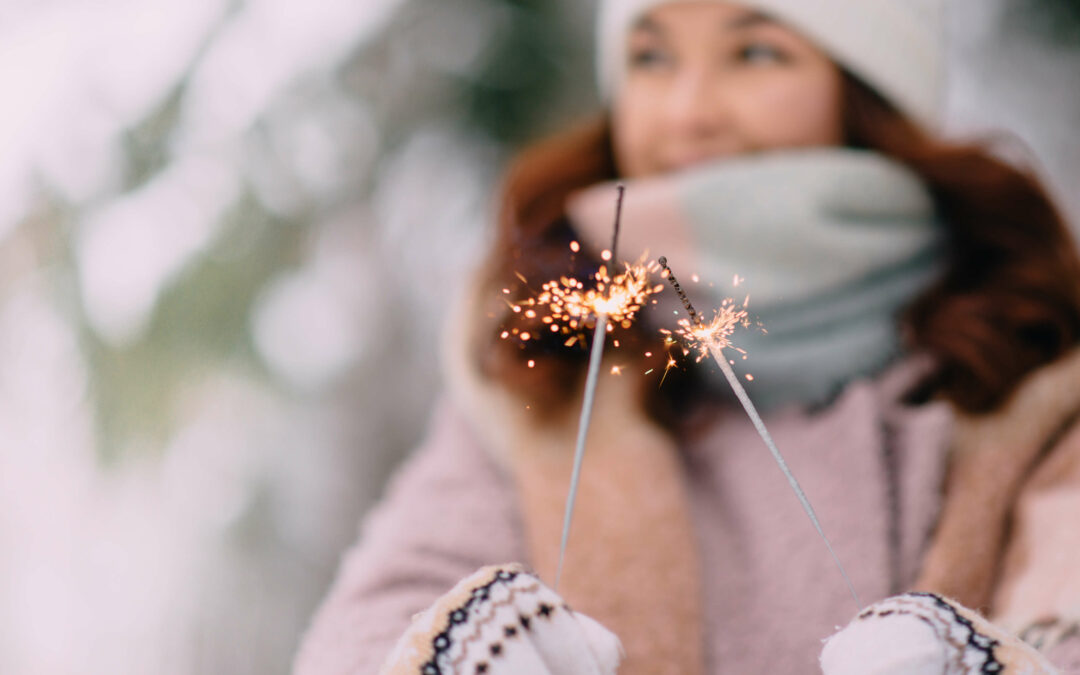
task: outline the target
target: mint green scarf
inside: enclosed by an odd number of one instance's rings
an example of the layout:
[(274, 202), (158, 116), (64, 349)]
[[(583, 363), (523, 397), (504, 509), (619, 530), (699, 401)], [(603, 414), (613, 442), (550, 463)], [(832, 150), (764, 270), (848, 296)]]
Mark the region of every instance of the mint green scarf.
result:
[[(878, 154), (834, 149), (749, 157), (685, 173), (679, 179), (688, 221), (700, 247), (701, 277), (725, 281), (737, 274), (746, 279), (743, 289), (750, 295), (750, 311), (766, 330), (744, 330), (734, 338), (749, 357), (740, 365), (755, 378), (746, 387), (759, 406), (770, 408), (790, 403), (819, 404), (834, 396), (847, 381), (876, 374), (900, 354), (899, 313), (943, 271), (944, 231), (936, 219), (932, 200), (917, 175)], [(741, 301), (744, 294), (717, 284), (720, 293), (709, 294), (714, 305), (729, 293)]]
[[(697, 276), (701, 283), (686, 285), (695, 304), (707, 311), (729, 296), (740, 302), (748, 294), (750, 315), (765, 328), (740, 330), (731, 339), (748, 354), (745, 360), (733, 353), (736, 370), (754, 376), (746, 385), (751, 396), (761, 408), (825, 403), (850, 381), (878, 373), (901, 353), (898, 314), (944, 270), (944, 232), (937, 220), (932, 199), (918, 177), (897, 162), (871, 152), (832, 148), (779, 152), (728, 159), (660, 178), (628, 183), (624, 213), (624, 242), (619, 257), (630, 259), (647, 248), (652, 258), (665, 254), (682, 280)], [(608, 189), (593, 188), (571, 207), (571, 216), (587, 243), (603, 242), (604, 225), (580, 204), (614, 194)], [(670, 296), (651, 320), (657, 324), (674, 323)], [(735, 288), (735, 275), (746, 280)]]

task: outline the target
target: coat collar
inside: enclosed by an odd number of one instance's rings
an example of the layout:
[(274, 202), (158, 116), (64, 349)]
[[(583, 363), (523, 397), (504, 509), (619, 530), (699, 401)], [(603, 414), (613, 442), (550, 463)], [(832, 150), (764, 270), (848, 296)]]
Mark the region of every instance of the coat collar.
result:
[(1056, 442), (1080, 414), (1080, 348), (1055, 362), (1036, 371), (1028, 377), (1003, 408), (989, 415), (957, 415), (950, 452), (944, 504), (916, 588), (950, 596), (970, 607), (987, 608), (999, 574), (1011, 517), (1025, 480), (1043, 458), (1051, 452)]

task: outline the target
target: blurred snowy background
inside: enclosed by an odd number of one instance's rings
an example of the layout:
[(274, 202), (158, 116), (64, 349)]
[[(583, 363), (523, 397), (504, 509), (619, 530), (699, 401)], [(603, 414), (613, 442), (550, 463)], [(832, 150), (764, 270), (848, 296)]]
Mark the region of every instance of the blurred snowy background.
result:
[[(512, 149), (596, 107), (591, 87), (591, 2), (576, 0), (102, 0), (0, 0), (0, 674), (286, 673), (299, 635), (386, 476), (419, 438), (437, 382), (435, 341), (445, 299), (484, 246), (493, 183)], [(1080, 215), (1080, 3), (1076, 0), (953, 0), (949, 129), (967, 135), (1005, 128), (1019, 136), (1074, 218)]]

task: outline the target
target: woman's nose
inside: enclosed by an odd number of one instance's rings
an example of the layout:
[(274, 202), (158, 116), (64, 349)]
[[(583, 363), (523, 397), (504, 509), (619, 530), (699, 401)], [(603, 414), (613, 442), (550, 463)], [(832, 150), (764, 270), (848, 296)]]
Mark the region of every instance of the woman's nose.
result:
[(667, 120), (673, 131), (696, 135), (714, 132), (724, 127), (730, 114), (723, 92), (722, 83), (718, 81), (716, 75), (704, 69), (695, 69), (680, 73), (675, 80), (667, 98), (664, 102)]

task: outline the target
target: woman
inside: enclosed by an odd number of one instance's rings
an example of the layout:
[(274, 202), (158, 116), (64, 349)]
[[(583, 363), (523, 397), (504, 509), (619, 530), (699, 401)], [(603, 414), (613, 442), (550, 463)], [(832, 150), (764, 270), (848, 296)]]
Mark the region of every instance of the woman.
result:
[[(586, 353), (533, 318), (509, 311), (506, 300), (570, 271), (588, 280), (611, 236), (612, 179), (628, 185), (619, 258), (665, 254), (677, 272), (703, 279), (691, 292), (700, 305), (719, 304), (721, 282), (741, 274), (764, 329), (736, 338), (748, 353), (749, 389), (814, 506), (867, 609), (825, 649), (825, 672), (1051, 672), (1044, 658), (1013, 636), (1024, 635), (1060, 667), (1080, 657), (1080, 541), (1068, 525), (1080, 501), (1080, 262), (1067, 229), (1036, 180), (974, 147), (947, 144), (931, 136), (938, 106), (940, 6), (933, 0), (603, 0), (599, 25), (599, 74), (611, 107), (603, 119), (525, 152), (507, 177), (493, 251), (448, 340), (448, 391), (424, 448), (400, 473), (347, 560), (298, 657), (299, 672), (375, 672), (416, 611), (423, 610), (386, 664), (391, 672), (612, 672), (623, 644), (622, 673), (801, 672), (813, 671), (822, 640), (853, 616), (857, 607), (765, 449), (707, 363), (666, 368), (672, 350), (657, 330), (673, 324), (668, 298), (619, 333), (609, 363), (624, 374), (603, 376), (559, 594), (539, 581), (553, 582)], [(523, 560), (538, 576), (513, 566), (472, 572), (477, 566)], [(502, 339), (515, 329), (533, 339)]]

